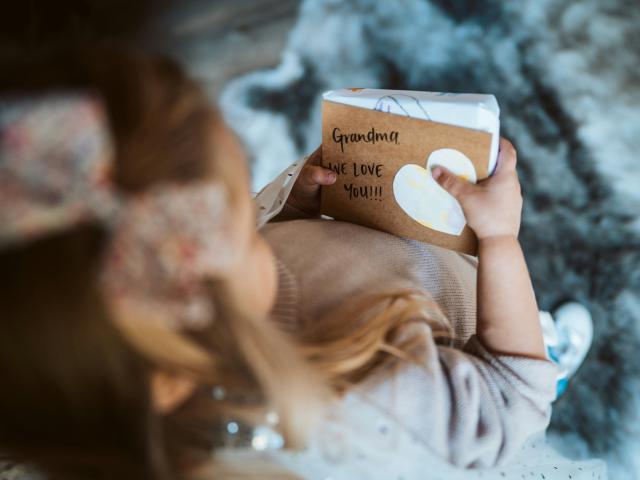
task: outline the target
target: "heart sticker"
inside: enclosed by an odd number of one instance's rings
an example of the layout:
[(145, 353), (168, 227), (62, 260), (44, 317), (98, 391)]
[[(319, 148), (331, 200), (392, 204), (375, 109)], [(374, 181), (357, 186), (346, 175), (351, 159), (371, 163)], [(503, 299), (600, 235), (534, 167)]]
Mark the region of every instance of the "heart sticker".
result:
[(454, 235), (460, 235), (466, 225), (466, 221), (460, 204), (434, 180), (431, 174), (432, 168), (439, 164), (458, 176), (473, 183), (477, 181), (476, 171), (470, 159), (460, 151), (453, 149), (446, 148), (433, 151), (427, 161), (426, 169), (418, 165), (412, 164), (405, 165), (396, 173), (393, 183), (393, 190), (396, 201), (406, 214), (419, 223), (431, 229)]

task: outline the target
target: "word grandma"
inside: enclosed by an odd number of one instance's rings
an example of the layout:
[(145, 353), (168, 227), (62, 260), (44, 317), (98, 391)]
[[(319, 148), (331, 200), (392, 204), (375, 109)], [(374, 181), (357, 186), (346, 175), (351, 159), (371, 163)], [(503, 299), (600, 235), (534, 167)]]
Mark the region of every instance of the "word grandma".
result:
[(383, 142), (397, 144), (399, 143), (399, 131), (379, 132), (373, 127), (365, 133), (361, 133), (357, 132), (353, 133), (342, 133), (339, 127), (335, 127), (332, 132), (332, 138), (335, 143), (339, 143), (343, 154), (344, 152), (345, 145), (351, 143), (358, 143), (362, 142), (374, 144)]

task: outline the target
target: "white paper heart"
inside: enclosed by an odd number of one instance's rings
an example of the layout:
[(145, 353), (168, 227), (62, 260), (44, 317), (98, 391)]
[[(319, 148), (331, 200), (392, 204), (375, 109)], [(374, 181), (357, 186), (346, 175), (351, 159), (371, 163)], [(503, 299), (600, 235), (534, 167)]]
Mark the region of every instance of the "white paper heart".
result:
[(446, 148), (437, 150), (431, 153), (427, 162), (426, 169), (418, 165), (412, 164), (405, 165), (396, 173), (393, 183), (394, 196), (398, 204), (412, 219), (429, 228), (452, 235), (460, 235), (464, 228), (466, 221), (460, 204), (432, 178), (431, 171), (434, 166), (441, 165), (453, 173), (473, 183), (477, 181), (476, 171), (470, 159), (460, 151), (453, 149)]

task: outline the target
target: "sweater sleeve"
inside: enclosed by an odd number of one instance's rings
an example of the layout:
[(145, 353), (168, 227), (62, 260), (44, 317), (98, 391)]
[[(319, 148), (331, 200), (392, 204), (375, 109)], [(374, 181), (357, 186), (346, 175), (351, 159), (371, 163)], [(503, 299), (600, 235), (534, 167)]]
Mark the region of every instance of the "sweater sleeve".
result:
[(556, 365), (549, 361), (531, 358), (489, 353), (474, 334), (467, 342), (462, 350), (436, 344), (427, 332), (427, 342), (419, 363), (398, 363), (392, 381), (378, 382), (367, 394), (386, 409), (430, 449), (454, 465), (465, 468), (475, 468), (496, 466), (508, 461), (522, 446), (530, 435), (544, 430), (548, 425), (551, 413), (551, 403), (555, 398)]
[(268, 221), (289, 220), (303, 218), (309, 218), (302, 212), (287, 204), (287, 200), (298, 177), (310, 157), (304, 157), (288, 167), (282, 172), (272, 181), (265, 186), (261, 191), (254, 195), (253, 200), (257, 214), (256, 225), (258, 229), (262, 228)]

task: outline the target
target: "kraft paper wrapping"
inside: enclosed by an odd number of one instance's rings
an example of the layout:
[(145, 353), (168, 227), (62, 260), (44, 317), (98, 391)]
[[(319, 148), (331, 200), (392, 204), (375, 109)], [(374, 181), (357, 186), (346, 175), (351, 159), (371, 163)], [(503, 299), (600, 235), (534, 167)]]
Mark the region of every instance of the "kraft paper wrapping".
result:
[[(335, 170), (338, 178), (334, 185), (322, 189), (321, 212), (338, 220), (344, 220), (473, 255), (477, 255), (477, 239), (467, 224), (458, 202), (439, 186), (431, 176), (431, 169), (439, 163), (472, 183), (486, 178), (495, 167), (499, 134), (498, 107), (494, 97), (489, 95), (448, 96), (421, 92), (396, 92), (388, 90), (356, 89), (326, 92), (323, 103), (323, 137), (322, 150), (323, 166)], [(440, 97), (435, 108), (429, 96)], [(444, 124), (445, 120), (451, 124), (458, 118), (458, 125)], [(477, 128), (469, 128), (459, 124), (470, 125)], [(441, 121), (426, 120), (436, 118)]]

